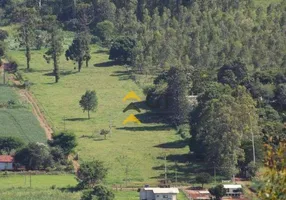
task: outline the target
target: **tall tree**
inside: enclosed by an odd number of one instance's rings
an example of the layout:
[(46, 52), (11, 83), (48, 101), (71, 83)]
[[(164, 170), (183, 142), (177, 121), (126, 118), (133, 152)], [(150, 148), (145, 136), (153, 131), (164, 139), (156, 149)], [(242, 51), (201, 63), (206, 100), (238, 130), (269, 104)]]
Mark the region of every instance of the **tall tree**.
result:
[(78, 70), (80, 73), (82, 66), (83, 62), (86, 61), (86, 66), (88, 66), (88, 62), (90, 59), (90, 50), (89, 46), (90, 40), (89, 34), (88, 34), (85, 32), (81, 32), (77, 34), (77, 35), (70, 46), (69, 47), (66, 51), (65, 54), (67, 60), (69, 60), (69, 59), (77, 62), (78, 64)]
[(204, 146), (198, 146), (199, 150), (203, 149), (204, 155), (206, 160), (210, 165), (214, 165), (225, 175), (229, 177), (236, 173), (236, 167), (239, 157), (244, 156), (241, 147), (241, 140), (251, 140), (251, 133), (258, 135), (258, 117), (256, 112), (255, 103), (251, 96), (249, 95), (244, 87), (238, 87), (234, 92), (227, 86), (216, 85), (217, 88), (209, 88), (199, 99), (199, 105), (193, 117), (191, 126), (193, 126), (193, 136), (198, 139), (196, 142)]
[(38, 25), (39, 20), (38, 16), (38, 12), (33, 8), (22, 7), (21, 9), (20, 7), (16, 9), (15, 14), (16, 19), (20, 24), (19, 28), (18, 29), (18, 38), (20, 42), (25, 48), (25, 52), (27, 67), (28, 71), (30, 69), (31, 53), (31, 47), (32, 47), (36, 37), (35, 34), (36, 29)]
[(49, 40), (50, 46), (50, 48), (45, 52), (44, 57), (48, 63), (49, 63), (51, 59), (52, 59), (54, 67), (53, 73), (55, 77), (55, 81), (56, 83), (58, 82), (60, 77), (59, 66), (59, 57), (62, 55), (63, 51), (63, 34), (58, 21), (56, 20), (56, 16), (49, 16), (44, 19), (44, 26), (47, 30), (50, 36)]

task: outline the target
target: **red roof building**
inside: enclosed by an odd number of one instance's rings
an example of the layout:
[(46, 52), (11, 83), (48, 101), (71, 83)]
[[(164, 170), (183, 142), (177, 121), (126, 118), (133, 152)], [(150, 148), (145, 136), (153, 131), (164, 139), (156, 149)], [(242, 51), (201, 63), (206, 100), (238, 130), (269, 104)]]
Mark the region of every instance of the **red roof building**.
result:
[(14, 158), (12, 156), (6, 155), (0, 155), (0, 170), (11, 170), (15, 169), (13, 168)]

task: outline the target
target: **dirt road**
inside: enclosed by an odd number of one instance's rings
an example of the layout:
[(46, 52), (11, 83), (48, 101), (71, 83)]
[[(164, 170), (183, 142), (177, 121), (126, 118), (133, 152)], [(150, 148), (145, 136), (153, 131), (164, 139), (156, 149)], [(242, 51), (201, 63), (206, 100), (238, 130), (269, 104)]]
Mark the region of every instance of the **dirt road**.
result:
[[(20, 81), (16, 80), (15, 76), (12, 74), (13, 75), (9, 75), (9, 80), (14, 83), (15, 86), (18, 86), (19, 89), (17, 89), (18, 92), (21, 98), (25, 101), (29, 103), (32, 107), (32, 111), (34, 115), (35, 115), (39, 122), (41, 127), (44, 129), (46, 136), (48, 140), (51, 140), (53, 132), (52, 128), (51, 127), (45, 117), (35, 99), (32, 95), (30, 91), (27, 90), (20, 87), (22, 85)], [(10, 68), (8, 63), (4, 63), (5, 70), (6, 69)], [(2, 65), (1, 71), (3, 70), (3, 66)]]

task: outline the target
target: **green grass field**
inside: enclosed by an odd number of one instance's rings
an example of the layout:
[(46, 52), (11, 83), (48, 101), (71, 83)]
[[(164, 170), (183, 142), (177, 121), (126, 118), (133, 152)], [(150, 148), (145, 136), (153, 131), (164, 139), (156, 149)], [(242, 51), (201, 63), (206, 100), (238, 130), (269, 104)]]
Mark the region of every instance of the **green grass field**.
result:
[[(1, 200), (55, 200), (79, 200), (82, 192), (63, 192), (59, 189), (70, 186), (74, 187), (77, 183), (75, 179), (74, 175), (32, 175), (31, 178), (32, 187), (30, 189), (30, 179), (29, 175), (18, 175), (9, 173), (8, 175), (0, 174), (0, 186)], [(139, 193), (136, 191), (114, 191), (115, 196), (115, 200), (137, 200), (139, 197)], [(178, 200), (186, 200), (184, 195), (181, 191), (178, 196)], [(50, 188), (54, 185), (54, 189)]]
[[(63, 174), (65, 175), (31, 175), (31, 182), (32, 188), (37, 189), (35, 188), (47, 189), (54, 185), (58, 188), (70, 186), (74, 186), (78, 183), (77, 182), (74, 176), (75, 175), (68, 175)], [(2, 189), (6, 189), (14, 187), (15, 188), (17, 187), (26, 188), (30, 187), (30, 176), (28, 175), (21, 175), (9, 174), (6, 176), (1, 174), (0, 179), (0, 188)]]
[[(112, 184), (122, 184), (125, 177), (125, 165), (127, 162), (129, 167), (128, 174), (128, 179), (134, 184), (138, 182), (140, 185), (144, 183), (156, 184), (158, 179), (163, 177), (163, 167), (164, 161), (162, 158), (166, 153), (168, 162), (169, 173), (174, 174), (173, 168), (175, 161), (179, 161), (183, 159), (184, 155), (188, 153), (188, 147), (180, 141), (180, 136), (171, 128), (164, 124), (154, 123), (154, 114), (146, 110), (136, 116), (143, 122), (141, 125), (133, 124), (123, 125), (122, 122), (132, 112), (124, 113), (122, 111), (130, 102), (123, 102), (122, 100), (127, 93), (133, 90), (144, 100), (145, 98), (141, 90), (133, 81), (129, 79), (125, 67), (121, 66), (114, 66), (108, 59), (108, 55), (97, 48), (92, 48), (92, 57), (89, 68), (83, 67), (82, 72), (78, 73), (74, 68), (76, 65), (62, 57), (60, 63), (62, 74), (59, 84), (54, 84), (54, 77), (48, 75), (52, 70), (52, 65), (46, 63), (42, 56), (44, 51), (33, 51), (31, 64), (32, 72), (26, 73), (22, 72), (24, 77), (33, 83), (31, 90), (45, 113), (48, 119), (57, 131), (62, 131), (64, 127), (68, 130), (73, 131), (78, 136), (79, 144), (77, 149), (81, 160), (87, 160), (96, 159), (103, 160), (109, 169), (107, 183)], [(79, 101), (81, 96), (87, 89), (96, 91), (98, 98), (98, 108), (96, 112), (91, 114), (92, 119), (87, 120), (87, 113), (83, 113), (82, 109), (79, 106)], [(106, 141), (101, 137), (94, 139), (87, 138), (82, 135), (91, 136), (94, 132), (97, 133), (102, 129), (108, 129), (111, 119), (113, 126), (111, 134)], [(24, 70), (25, 59), (23, 51), (13, 51), (9, 54), (21, 63), (20, 70)], [(188, 179), (188, 175), (184, 175), (184, 179)]]
[(21, 138), (26, 142), (46, 142), (46, 137), (44, 131), (40, 126), (38, 121), (32, 113), (29, 108), (29, 106), (20, 101), (20, 97), (16, 93), (16, 91), (12, 87), (0, 86), (0, 104), (6, 103), (10, 100), (13, 100), (16, 104), (18, 108), (10, 109), (4, 108), (0, 108), (0, 136), (13, 136)]

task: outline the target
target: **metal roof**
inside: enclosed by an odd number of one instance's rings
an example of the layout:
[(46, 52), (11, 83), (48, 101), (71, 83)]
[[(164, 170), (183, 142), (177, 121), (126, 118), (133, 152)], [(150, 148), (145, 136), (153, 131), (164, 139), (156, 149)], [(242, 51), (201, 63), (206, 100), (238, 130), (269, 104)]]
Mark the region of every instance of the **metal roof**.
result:
[(226, 184), (228, 185), (224, 185), (223, 184), (224, 188), (229, 189), (235, 189), (242, 188), (242, 186), (237, 184), (238, 185), (234, 184)]
[(154, 194), (178, 194), (179, 192), (178, 188), (143, 188), (143, 190), (152, 191), (153, 191)]
[(14, 159), (13, 158), (12, 156), (6, 155), (0, 155), (0, 162), (3, 163), (12, 163)]

